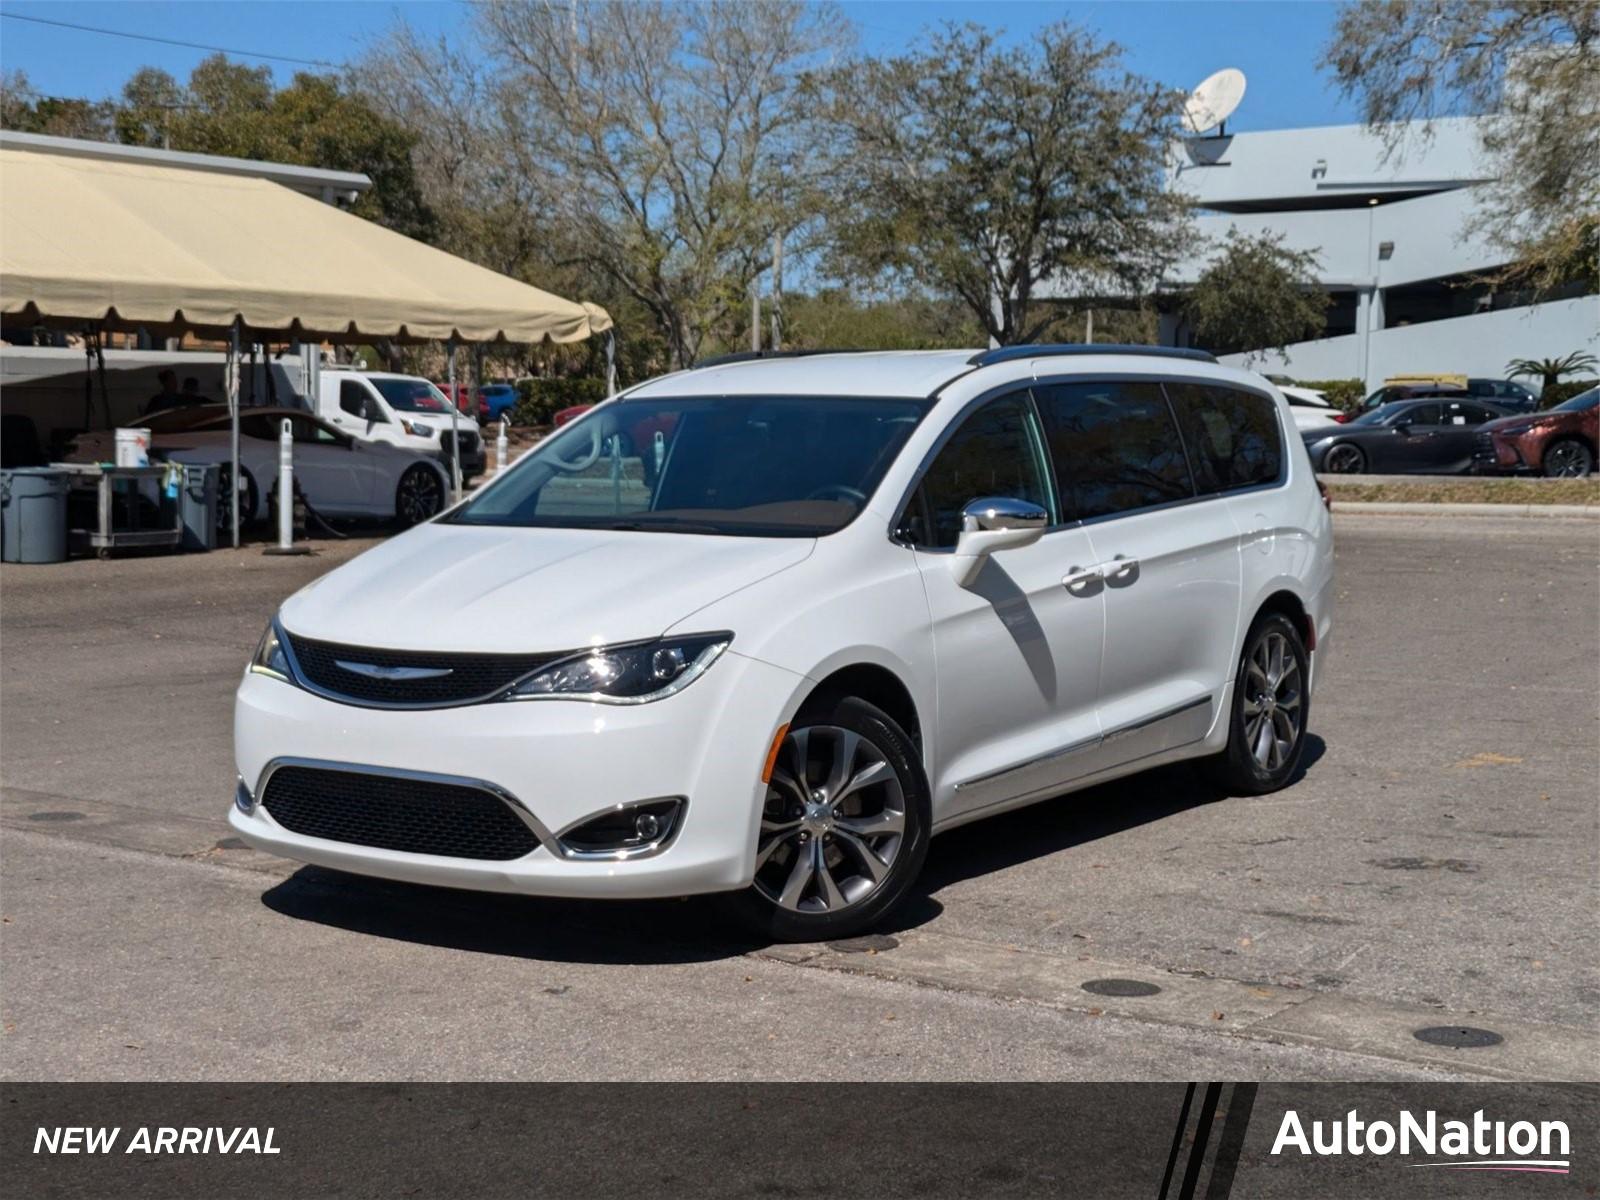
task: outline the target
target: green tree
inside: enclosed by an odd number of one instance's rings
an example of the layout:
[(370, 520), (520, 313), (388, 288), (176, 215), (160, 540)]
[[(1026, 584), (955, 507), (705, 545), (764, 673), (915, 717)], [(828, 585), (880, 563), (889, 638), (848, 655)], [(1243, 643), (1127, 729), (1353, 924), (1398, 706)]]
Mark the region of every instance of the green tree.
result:
[(752, 284), (769, 269), (774, 233), (802, 242), (821, 211), (815, 149), (825, 135), (801, 79), (843, 40), (844, 24), (832, 6), (784, 0), (742, 5), (723, 0), (692, 4), (658, 2), (545, 4), (522, 0), (493, 0), (478, 9), (484, 50), (500, 68), (495, 88), (497, 157), (548, 221), (559, 252), (634, 299), (650, 316), (674, 366), (687, 365), (740, 323)]
[(1507, 281), (1546, 290), (1582, 277), (1593, 281), (1600, 239), (1600, 19), (1600, 0), (1388, 0), (1344, 4), (1324, 54), (1344, 95), (1360, 98), (1366, 120), (1397, 150), (1408, 122), (1461, 114), (1486, 116), (1479, 129), (1484, 157), (1499, 181), (1485, 190), (1474, 225), (1506, 249), (1516, 262), (1500, 275)]
[(831, 113), (843, 135), (832, 179), (837, 190), (835, 263), (843, 276), (900, 278), (932, 293), (960, 298), (988, 336), (1003, 344), (1036, 340), (1059, 314), (1043, 297), (1075, 304), (1116, 304), (1150, 289), (1179, 249), (1185, 224), (1182, 201), (1165, 186), (1163, 171), (1168, 142), (1176, 134), (1180, 95), (1122, 70), (1120, 48), (1064, 23), (1047, 28), (1025, 46), (1007, 48), (978, 26), (947, 27), (917, 53), (852, 61), (824, 77), (832, 93)]
[(1182, 312), (1191, 326), (1197, 344), (1218, 353), (1248, 352), (1252, 359), (1265, 358), (1267, 350), (1281, 352), (1289, 343), (1317, 338), (1325, 327), (1329, 298), (1316, 279), (1317, 255), (1284, 247), (1281, 236), (1267, 234), (1251, 237), (1232, 229), (1195, 284), (1181, 299)]
[(111, 106), (103, 102), (97, 103), (79, 99), (42, 96), (33, 89), (25, 73), (11, 70), (0, 77), (0, 127), (29, 133), (103, 141), (108, 135), (111, 123)]
[(1509, 378), (1526, 377), (1538, 377), (1541, 382), (1541, 397), (1548, 393), (1552, 393), (1563, 377), (1593, 372), (1600, 362), (1592, 353), (1577, 351), (1558, 359), (1515, 359), (1508, 363), (1506, 369)]

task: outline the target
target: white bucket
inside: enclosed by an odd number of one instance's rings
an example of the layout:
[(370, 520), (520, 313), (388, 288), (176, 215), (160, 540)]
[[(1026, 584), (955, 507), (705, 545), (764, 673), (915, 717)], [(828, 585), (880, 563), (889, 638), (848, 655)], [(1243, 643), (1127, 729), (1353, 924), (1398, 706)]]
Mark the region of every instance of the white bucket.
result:
[(150, 430), (146, 428), (120, 428), (115, 430), (115, 464), (120, 467), (140, 467), (149, 465)]

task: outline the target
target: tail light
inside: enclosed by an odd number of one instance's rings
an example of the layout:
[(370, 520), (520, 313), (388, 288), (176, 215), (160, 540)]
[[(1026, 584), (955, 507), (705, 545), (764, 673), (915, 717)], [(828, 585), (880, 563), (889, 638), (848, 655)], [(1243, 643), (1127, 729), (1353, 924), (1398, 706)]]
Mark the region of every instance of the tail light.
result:
[(1346, 412), (1341, 411), (1333, 414), (1333, 420), (1337, 423), (1343, 424), (1349, 422), (1351, 418), (1350, 414)]

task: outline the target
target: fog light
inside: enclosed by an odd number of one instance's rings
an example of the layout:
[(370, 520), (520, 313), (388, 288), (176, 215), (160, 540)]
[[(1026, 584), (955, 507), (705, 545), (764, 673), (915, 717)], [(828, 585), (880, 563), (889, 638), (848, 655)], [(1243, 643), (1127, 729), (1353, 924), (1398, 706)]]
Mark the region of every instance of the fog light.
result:
[(621, 859), (646, 856), (664, 850), (678, 829), (685, 801), (677, 796), (642, 801), (621, 805), (583, 820), (558, 836), (563, 855), (569, 858), (598, 858)]
[(253, 797), (241, 776), (236, 779), (236, 790), (234, 800), (235, 807), (244, 815), (251, 815), (255, 807), (255, 802)]

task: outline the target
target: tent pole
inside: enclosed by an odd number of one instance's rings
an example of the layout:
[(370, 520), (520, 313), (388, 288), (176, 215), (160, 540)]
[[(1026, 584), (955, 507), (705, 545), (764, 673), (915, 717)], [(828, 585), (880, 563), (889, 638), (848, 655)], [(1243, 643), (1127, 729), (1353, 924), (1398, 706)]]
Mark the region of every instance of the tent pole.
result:
[(447, 379), (452, 417), (452, 451), (451, 458), (453, 501), (459, 501), (462, 489), (459, 448), (459, 419), (460, 411), (456, 388), (456, 345), (453, 337), (448, 343), (447, 364)]
[(614, 330), (607, 330), (606, 335), (605, 352), (606, 364), (606, 393), (608, 397), (616, 393), (615, 341)]
[(240, 337), (239, 322), (237, 317), (232, 327), (227, 357), (226, 382), (230, 415), (230, 452), (231, 470), (229, 484), (233, 493), (230, 502), (230, 512), (232, 545), (236, 550), (240, 544), (240, 495), (240, 422), (238, 364), (240, 349)]

